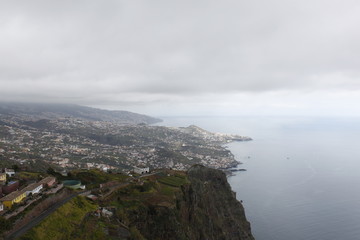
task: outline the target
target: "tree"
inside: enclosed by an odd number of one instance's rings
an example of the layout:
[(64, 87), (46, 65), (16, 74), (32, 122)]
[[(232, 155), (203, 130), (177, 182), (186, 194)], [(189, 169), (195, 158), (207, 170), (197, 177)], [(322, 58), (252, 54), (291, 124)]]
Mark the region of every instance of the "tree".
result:
[(47, 173), (51, 175), (54, 175), (56, 173), (54, 169), (50, 167), (47, 169)]
[(13, 165), (12, 166), (13, 170), (16, 172), (18, 172), (19, 168), (19, 166), (15, 164)]

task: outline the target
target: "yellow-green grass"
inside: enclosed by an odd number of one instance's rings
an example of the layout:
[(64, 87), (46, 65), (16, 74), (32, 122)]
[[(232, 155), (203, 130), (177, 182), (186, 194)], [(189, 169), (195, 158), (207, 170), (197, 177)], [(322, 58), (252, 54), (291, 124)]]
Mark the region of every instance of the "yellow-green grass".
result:
[(17, 175), (18, 178), (26, 180), (35, 179), (35, 180), (40, 178), (41, 175), (43, 177), (44, 174), (35, 172), (18, 172)]
[(49, 240), (59, 240), (72, 239), (72, 234), (77, 230), (80, 225), (86, 214), (97, 209), (97, 205), (91, 203), (83, 197), (78, 196), (67, 203), (61, 207), (52, 214), (37, 226), (32, 229), (25, 235), (20, 239)]
[(180, 175), (176, 175), (174, 176), (169, 176), (161, 178), (158, 180), (160, 183), (174, 187), (180, 187), (182, 185), (186, 184), (188, 182), (186, 178), (186, 177)]
[(90, 240), (109, 239), (107, 235), (106, 237), (105, 230), (112, 224), (105, 223), (100, 220), (103, 220), (93, 216), (90, 216), (86, 218), (86, 219), (83, 223), (75, 232), (72, 236), (71, 240), (85, 240), (83, 239)]
[(162, 195), (169, 196), (173, 196), (174, 194), (178, 189), (171, 186), (165, 185), (161, 187), (160, 192)]

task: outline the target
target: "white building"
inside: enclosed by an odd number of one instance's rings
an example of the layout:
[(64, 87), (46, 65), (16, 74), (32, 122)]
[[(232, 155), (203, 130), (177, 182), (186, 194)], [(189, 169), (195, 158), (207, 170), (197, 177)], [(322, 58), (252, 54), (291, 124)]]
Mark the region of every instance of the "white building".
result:
[(29, 185), (24, 189), (26, 192), (26, 196), (30, 195), (30, 194), (34, 195), (32, 194), (36, 194), (40, 192), (41, 190), (42, 188), (43, 190), (43, 184), (41, 183), (34, 183)]
[(0, 203), (0, 212), (4, 210), (4, 207), (2, 203)]
[(12, 169), (5, 168), (5, 173), (10, 177), (16, 176), (15, 175), (15, 171)]
[(134, 172), (138, 174), (142, 174), (149, 173), (149, 167), (135, 167), (134, 170)]

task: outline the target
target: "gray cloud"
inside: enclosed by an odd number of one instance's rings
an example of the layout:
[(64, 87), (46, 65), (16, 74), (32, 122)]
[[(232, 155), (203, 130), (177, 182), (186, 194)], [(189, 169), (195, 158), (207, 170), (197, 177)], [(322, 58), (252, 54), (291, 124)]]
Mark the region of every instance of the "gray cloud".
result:
[(215, 93), (234, 95), (252, 93), (270, 93), (276, 91), (289, 91), (360, 90), (358, 62), (360, 62), (360, 32), (358, 28), (360, 3), (356, 1), (321, 0), (307, 1), (278, 0), (272, 1), (237, 1), (233, 0), (217, 1), (167, 1), (163, 0), (147, 1), (140, 0), (136, 1), (42, 1), (7, 1), (0, 4), (0, 95), (2, 100), (25, 99), (55, 101), (72, 101), (83, 104), (140, 104), (144, 102), (179, 101), (200, 95), (209, 96)]

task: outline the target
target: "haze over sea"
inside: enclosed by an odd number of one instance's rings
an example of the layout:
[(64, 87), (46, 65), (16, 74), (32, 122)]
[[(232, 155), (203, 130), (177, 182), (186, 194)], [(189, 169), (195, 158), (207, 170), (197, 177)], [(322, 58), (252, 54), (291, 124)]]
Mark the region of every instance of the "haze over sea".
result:
[(237, 142), (227, 145), (237, 159), (244, 163), (238, 168), (246, 168), (247, 172), (239, 172), (228, 179), (239, 200), (243, 200), (247, 218), (251, 222), (253, 234), (257, 240), (350, 240), (359, 239), (360, 233), (360, 153), (359, 146), (360, 126), (360, 119), (288, 117), (222, 117), (178, 118), (162, 118), (166, 120), (160, 125), (171, 126), (187, 126), (193, 124), (210, 131), (245, 135), (254, 138), (252, 142)]

